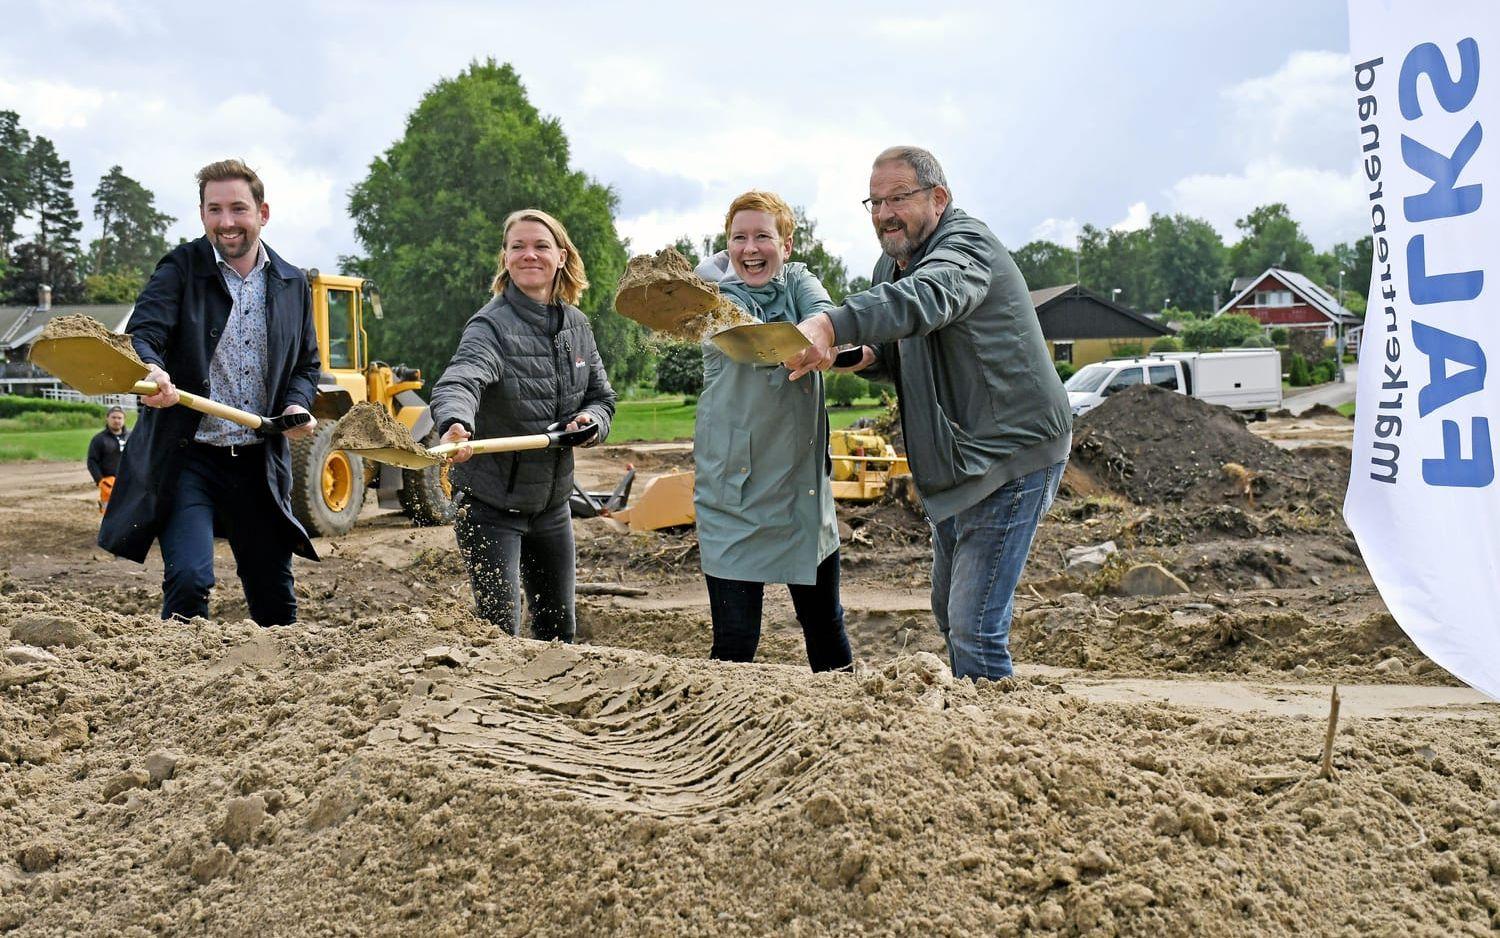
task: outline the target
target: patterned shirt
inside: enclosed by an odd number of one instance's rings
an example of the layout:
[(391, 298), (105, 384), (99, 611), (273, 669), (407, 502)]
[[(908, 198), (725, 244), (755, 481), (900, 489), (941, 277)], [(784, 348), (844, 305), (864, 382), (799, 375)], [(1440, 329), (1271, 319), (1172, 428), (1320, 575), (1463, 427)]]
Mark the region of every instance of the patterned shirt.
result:
[[(215, 257), (224, 283), (232, 299), (232, 307), (210, 364), (209, 396), (212, 400), (257, 414), (265, 414), (267, 405), (266, 378), (269, 366), (266, 292), (268, 253), (261, 243), (256, 263), (248, 275), (242, 279), (215, 248)], [(217, 446), (243, 445), (256, 442), (258, 438), (253, 430), (221, 418), (204, 415), (195, 436), (196, 441)]]

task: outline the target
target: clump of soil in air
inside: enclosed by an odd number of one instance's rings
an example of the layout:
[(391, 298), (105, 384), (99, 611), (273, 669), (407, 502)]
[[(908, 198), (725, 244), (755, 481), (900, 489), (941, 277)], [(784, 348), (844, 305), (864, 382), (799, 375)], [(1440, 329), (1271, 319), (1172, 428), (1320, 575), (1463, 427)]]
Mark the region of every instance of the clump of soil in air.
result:
[(1244, 495), (1249, 486), (1255, 502), (1269, 506), (1295, 500), (1342, 495), (1343, 482), (1332, 465), (1307, 462), (1249, 432), (1242, 417), (1230, 409), (1144, 384), (1114, 395), (1075, 422), (1071, 462), (1107, 489), (1120, 493), (1139, 505), (1157, 505), (1180, 502), (1202, 505), (1220, 504), (1228, 494)]
[(668, 247), (655, 253), (631, 258), (618, 286), (615, 308), (623, 315), (655, 331), (680, 340), (697, 342), (728, 327), (758, 322), (718, 292), (718, 287), (697, 276), (686, 258), (674, 248)]
[(414, 440), (407, 428), (398, 422), (381, 406), (372, 402), (359, 402), (339, 420), (332, 441), (333, 447), (349, 450), (396, 449), (425, 456), (426, 450)]
[(43, 328), (37, 341), (71, 338), (92, 338), (105, 341), (118, 351), (145, 367), (135, 351), (129, 336), (111, 332), (95, 319), (86, 315), (77, 314), (57, 317), (49, 321)]

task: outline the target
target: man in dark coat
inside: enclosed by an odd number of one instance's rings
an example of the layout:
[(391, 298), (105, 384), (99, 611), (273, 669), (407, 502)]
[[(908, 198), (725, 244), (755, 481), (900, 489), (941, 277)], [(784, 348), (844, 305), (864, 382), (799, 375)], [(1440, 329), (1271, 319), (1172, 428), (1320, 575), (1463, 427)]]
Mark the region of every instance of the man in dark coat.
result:
[(115, 404), (108, 409), (106, 417), (106, 427), (91, 439), (88, 449), (86, 463), (91, 476), (98, 487), (100, 513), (104, 512), (110, 499), (121, 458), (129, 433), (125, 425), (126, 419), (124, 408)]
[[(198, 172), (204, 237), (180, 246), (163, 258), (136, 303), (127, 330), (159, 391), (142, 399), (146, 405), (124, 455), (114, 492), (100, 531), (99, 545), (120, 556), (143, 563), (153, 539), (159, 543), (164, 563), (162, 618), (206, 616), (213, 582), (213, 536), (228, 537), (252, 619), (262, 626), (293, 623), (297, 617), (290, 558), (293, 552), (316, 561), (317, 555), (290, 506), (291, 474), (288, 443), (281, 434), (258, 436), (252, 430), (175, 405), (179, 388), (258, 414), (309, 413), (316, 393), (320, 364), (309, 286), (303, 273), (271, 251), (259, 239), (270, 212), (260, 179), (238, 159), (208, 165)], [(285, 436), (310, 436), (313, 421)]]

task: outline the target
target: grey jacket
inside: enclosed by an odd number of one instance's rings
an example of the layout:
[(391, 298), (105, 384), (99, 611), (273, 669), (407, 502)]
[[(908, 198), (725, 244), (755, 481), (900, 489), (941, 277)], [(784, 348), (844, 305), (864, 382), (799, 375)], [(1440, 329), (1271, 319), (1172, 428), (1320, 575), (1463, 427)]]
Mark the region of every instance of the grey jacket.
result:
[[(512, 285), (469, 319), (453, 357), (432, 392), (432, 412), (440, 433), (459, 421), (479, 439), (539, 433), (551, 424), (587, 411), (600, 426), (599, 442), (608, 435), (616, 398), (610, 385), (587, 318), (577, 308), (564, 304), (541, 306)], [(458, 490), (495, 508), (521, 514), (532, 514), (556, 507), (567, 500), (572, 490), (573, 456), (569, 447), (477, 456), (452, 468), (452, 482)]]
[[(736, 363), (706, 339), (703, 343), (704, 387), (698, 402), (694, 437), (695, 511), (702, 570), (714, 577), (761, 583), (815, 584), (818, 565), (838, 548), (837, 520), (827, 468), (828, 432), (822, 376), (815, 373), (793, 383), (784, 367)], [(796, 322), (833, 307), (825, 289), (802, 263), (788, 263), (773, 281), (761, 287), (750, 287), (730, 272), (719, 283), (722, 293), (758, 320)], [(698, 274), (714, 276), (707, 261)]]
[(938, 522), (976, 504), (1005, 483), (1067, 458), (1071, 442), (1071, 416), (1067, 397), (1048, 353), (1026, 285), (1013, 259), (986, 225), (950, 205), (903, 272), (888, 255), (876, 263), (871, 290), (850, 296), (830, 313), (837, 343), (877, 345), (878, 364), (897, 381), (906, 447), (915, 482), (929, 517)]

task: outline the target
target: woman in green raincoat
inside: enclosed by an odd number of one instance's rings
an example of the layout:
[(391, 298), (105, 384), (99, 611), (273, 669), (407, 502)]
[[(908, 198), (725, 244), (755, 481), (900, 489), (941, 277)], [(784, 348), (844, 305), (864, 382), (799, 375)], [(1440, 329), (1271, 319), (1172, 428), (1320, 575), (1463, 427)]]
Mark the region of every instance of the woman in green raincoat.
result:
[[(702, 567), (707, 581), (713, 627), (713, 659), (753, 661), (760, 636), (764, 585), (787, 583), (813, 672), (845, 668), (853, 662), (839, 599), (839, 543), (828, 469), (828, 426), (821, 374), (792, 383), (785, 367), (736, 363), (709, 341), (703, 343), (704, 387), (698, 401), (694, 440), (696, 521)], [(720, 291), (758, 321), (797, 323), (834, 305), (822, 285), (801, 263), (789, 263), (794, 225), (791, 207), (772, 192), (749, 191), (733, 201), (726, 216), (728, 251), (706, 261), (697, 273), (718, 283)]]

